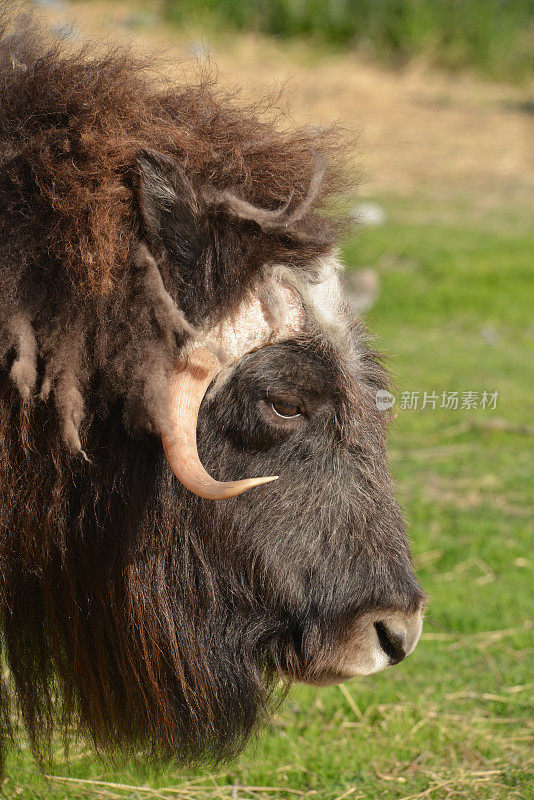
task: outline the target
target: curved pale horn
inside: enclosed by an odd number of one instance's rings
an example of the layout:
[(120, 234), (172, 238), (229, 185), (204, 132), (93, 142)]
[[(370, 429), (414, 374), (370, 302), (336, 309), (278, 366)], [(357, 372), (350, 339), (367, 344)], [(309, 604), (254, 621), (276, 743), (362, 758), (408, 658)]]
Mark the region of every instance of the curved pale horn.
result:
[(220, 364), (214, 355), (205, 348), (201, 347), (192, 351), (185, 369), (175, 372), (171, 380), (171, 416), (177, 425), (171, 434), (162, 436), (164, 450), (172, 470), (180, 482), (192, 492), (206, 499), (220, 499), (234, 497), (254, 487), (277, 479), (278, 476), (263, 477), (224, 482), (217, 481), (208, 474), (200, 461), (198, 454), (196, 436), (197, 419), (200, 405), (210, 383), (220, 369)]

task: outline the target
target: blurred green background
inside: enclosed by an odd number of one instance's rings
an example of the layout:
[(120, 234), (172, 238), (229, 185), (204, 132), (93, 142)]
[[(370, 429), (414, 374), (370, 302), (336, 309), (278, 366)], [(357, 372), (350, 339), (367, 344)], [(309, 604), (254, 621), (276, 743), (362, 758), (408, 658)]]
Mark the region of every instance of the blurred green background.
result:
[[(397, 418), (390, 429), (391, 465), (409, 525), (416, 567), (431, 600), (420, 645), (406, 662), (387, 672), (326, 689), (295, 687), (274, 718), (234, 764), (184, 773), (173, 765), (158, 770), (144, 763), (110, 764), (100, 761), (84, 743), (73, 743), (67, 762), (59, 744), (51, 775), (46, 780), (29, 754), (22, 730), (0, 790), (0, 798), (33, 800), (53, 798), (195, 800), (295, 799), (354, 800), (531, 800), (534, 796), (532, 699), (533, 695), (534, 347), (534, 160), (533, 1), (451, 0), (331, 0), (248, 0), (80, 0), (76, 3), (42, 0), (38, 4), (55, 31), (70, 23), (84, 38), (99, 34), (153, 52), (168, 52), (176, 79), (182, 80), (183, 59), (202, 70), (215, 65), (221, 84), (243, 84), (245, 98), (256, 98), (281, 85), (288, 87), (291, 119), (317, 126), (337, 120), (360, 136), (351, 167), (363, 178), (359, 196), (346, 199), (360, 226), (344, 243), (343, 256), (354, 302), (364, 301), (366, 321), (394, 376)], [(477, 393), (477, 408), (441, 409), (441, 393)], [(401, 408), (402, 392), (419, 393), (418, 409)], [(496, 408), (481, 408), (482, 392), (498, 392)], [(438, 406), (421, 408), (423, 392), (438, 394)]]
[(404, 62), (417, 55), (425, 55), (437, 64), (455, 68), (473, 66), (492, 77), (510, 79), (522, 79), (534, 72), (534, 0), (164, 0), (164, 10), (167, 18), (180, 24), (195, 17), (211, 25), (226, 23), (243, 30), (254, 30), (267, 35), (312, 37), (319, 42), (359, 49), (389, 61)]

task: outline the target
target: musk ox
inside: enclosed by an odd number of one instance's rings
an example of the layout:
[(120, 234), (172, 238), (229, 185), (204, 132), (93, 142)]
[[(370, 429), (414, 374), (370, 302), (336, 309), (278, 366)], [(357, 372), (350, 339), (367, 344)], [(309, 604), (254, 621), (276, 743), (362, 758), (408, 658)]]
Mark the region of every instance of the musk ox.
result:
[(182, 760), (219, 758), (236, 752), (271, 706), (280, 686), (295, 681), (326, 684), (377, 671), (403, 659), (415, 647), (421, 627), (423, 594), (414, 576), (404, 525), (387, 471), (385, 416), (376, 409), (375, 394), (388, 384), (361, 325), (352, 321), (338, 288), (337, 226), (323, 211), (341, 176), (335, 132), (285, 130), (262, 114), (242, 108), (206, 83), (185, 88), (154, 82), (144, 65), (125, 52), (75, 52), (26, 21), (4, 25), (0, 50), (0, 543), (1, 716), (4, 740), (9, 739), (17, 711), (37, 753), (56, 727), (87, 734), (99, 750), (145, 753)]

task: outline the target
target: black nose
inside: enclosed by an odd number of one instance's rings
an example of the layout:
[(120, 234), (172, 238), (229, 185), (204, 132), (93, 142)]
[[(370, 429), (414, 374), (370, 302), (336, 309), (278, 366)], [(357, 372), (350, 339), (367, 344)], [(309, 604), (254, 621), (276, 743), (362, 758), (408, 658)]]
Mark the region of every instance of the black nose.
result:
[(395, 631), (387, 626), (382, 620), (374, 623), (375, 628), (380, 646), (389, 658), (391, 665), (396, 664), (403, 660), (408, 654), (405, 644), (406, 638), (405, 632), (401, 631)]

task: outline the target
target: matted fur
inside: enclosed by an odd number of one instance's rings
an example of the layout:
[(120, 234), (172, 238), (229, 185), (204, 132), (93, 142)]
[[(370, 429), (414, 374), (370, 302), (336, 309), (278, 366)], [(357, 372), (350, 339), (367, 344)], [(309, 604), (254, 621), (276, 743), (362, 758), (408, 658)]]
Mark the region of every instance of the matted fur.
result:
[[(193, 217), (201, 233), (192, 241), (183, 236), (180, 245), (181, 274), (164, 276), (168, 289), (190, 320), (199, 322), (209, 314), (215, 321), (231, 312), (259, 279), (267, 260), (304, 268), (332, 246), (333, 225), (313, 211), (314, 206), (334, 188), (337, 176), (331, 167), (329, 179), (317, 181), (317, 164), (328, 152), (332, 166), (333, 132), (281, 132), (216, 93), (208, 84), (159, 91), (146, 66), (122, 51), (99, 56), (83, 50), (73, 53), (60, 42), (48, 43), (44, 33), (25, 18), (11, 26), (5, 21), (0, 56), (2, 91), (0, 115), (0, 333), (0, 358), (22, 341), (12, 329), (23, 321), (36, 326), (46, 374), (42, 394), (44, 400), (56, 382), (55, 401), (62, 418), (64, 438), (73, 449), (81, 451), (78, 428), (83, 416), (83, 389), (95, 372), (105, 369), (119, 394), (127, 394), (131, 406), (149, 405), (147, 425), (162, 415), (157, 387), (174, 361), (176, 325), (165, 318), (164, 303), (157, 303), (140, 267), (136, 272), (129, 268), (139, 239), (148, 235), (156, 252), (162, 246), (160, 232), (150, 228), (150, 210), (146, 208), (144, 226), (138, 212), (144, 201), (139, 175), (151, 171), (151, 153), (182, 173), (183, 218), (175, 224), (189, 231)], [(286, 207), (292, 218), (282, 231), (245, 221), (236, 227), (231, 214), (218, 213), (231, 191), (238, 201), (273, 214)], [(14, 367), (22, 393), (27, 396), (35, 377), (31, 354), (24, 353)], [(143, 305), (142, 317), (129, 324), (123, 309)], [(149, 317), (156, 302), (157, 326)], [(91, 324), (91, 342), (85, 340)]]
[[(374, 404), (374, 391), (386, 385), (382, 370), (358, 329), (343, 328), (345, 357), (311, 325), (299, 339), (245, 357), (225, 385), (201, 410), (199, 432), (203, 461), (221, 478), (272, 473), (282, 463), (286, 475), (272, 488), (218, 505), (193, 496), (177, 483), (165, 461), (159, 435), (168, 425), (168, 379), (189, 340), (233, 313), (253, 289), (277, 305), (268, 280), (280, 265), (295, 284), (317, 281), (336, 238), (335, 226), (318, 209), (336, 187), (336, 143), (330, 132), (284, 132), (220, 96), (208, 85), (158, 90), (145, 67), (126, 53), (73, 52), (26, 21), (21, 25), (4, 23), (0, 52), (0, 633), (11, 682), (0, 679), (3, 735), (10, 733), (13, 713), (18, 709), (37, 753), (56, 727), (77, 726), (100, 749), (190, 760), (226, 756), (238, 750), (268, 708), (274, 682), (281, 673), (303, 676), (344, 631), (348, 620), (370, 606), (416, 608), (422, 598), (413, 575), (402, 519), (392, 494), (385, 456), (385, 424)], [(283, 373), (290, 384), (305, 377), (304, 391), (322, 421), (292, 437), (262, 421), (250, 396), (269, 377), (274, 387)]]

